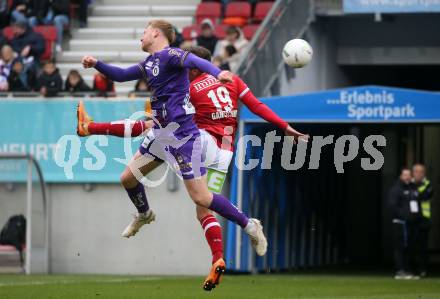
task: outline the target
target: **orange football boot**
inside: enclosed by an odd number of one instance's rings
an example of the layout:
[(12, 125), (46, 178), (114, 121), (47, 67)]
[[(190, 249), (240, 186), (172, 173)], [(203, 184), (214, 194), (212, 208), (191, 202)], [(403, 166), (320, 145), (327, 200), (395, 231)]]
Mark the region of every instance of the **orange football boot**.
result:
[(77, 106), (77, 135), (82, 136), (82, 137), (90, 135), (89, 131), (88, 130), (88, 125), (93, 121), (90, 117), (85, 110), (84, 104), (82, 100), (80, 100), (78, 105)]
[(212, 266), (211, 270), (205, 281), (203, 285), (203, 289), (207, 291), (210, 291), (216, 287), (221, 281), (221, 279), (224, 274), (226, 269), (225, 262), (221, 257), (220, 259), (215, 262)]

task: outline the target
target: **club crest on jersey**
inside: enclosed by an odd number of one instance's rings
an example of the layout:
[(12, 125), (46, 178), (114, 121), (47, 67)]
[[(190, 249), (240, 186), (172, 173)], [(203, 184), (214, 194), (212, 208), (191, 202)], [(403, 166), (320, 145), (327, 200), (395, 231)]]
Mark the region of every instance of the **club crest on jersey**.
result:
[(159, 66), (160, 62), (160, 59), (158, 58), (156, 58), (154, 62), (154, 66), (152, 70), (153, 77), (154, 75), (155, 77), (159, 75), (160, 70)]
[(157, 65), (153, 67), (152, 72), (153, 76), (158, 76), (159, 74), (159, 66)]

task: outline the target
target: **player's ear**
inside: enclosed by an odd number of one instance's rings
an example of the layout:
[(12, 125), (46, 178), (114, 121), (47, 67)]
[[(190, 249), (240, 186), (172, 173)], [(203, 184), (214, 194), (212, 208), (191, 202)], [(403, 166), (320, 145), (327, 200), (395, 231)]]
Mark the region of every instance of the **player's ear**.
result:
[(153, 35), (156, 39), (160, 34), (160, 30), (156, 28), (154, 28)]

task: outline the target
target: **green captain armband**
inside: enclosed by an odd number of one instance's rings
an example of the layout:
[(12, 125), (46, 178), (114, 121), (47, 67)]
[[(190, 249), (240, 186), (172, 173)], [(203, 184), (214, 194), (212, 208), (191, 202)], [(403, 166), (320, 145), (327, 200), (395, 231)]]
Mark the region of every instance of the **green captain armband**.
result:
[(222, 190), (226, 177), (227, 174), (213, 169), (211, 169), (207, 168), (207, 183), (209, 191), (213, 192), (214, 193), (220, 194)]

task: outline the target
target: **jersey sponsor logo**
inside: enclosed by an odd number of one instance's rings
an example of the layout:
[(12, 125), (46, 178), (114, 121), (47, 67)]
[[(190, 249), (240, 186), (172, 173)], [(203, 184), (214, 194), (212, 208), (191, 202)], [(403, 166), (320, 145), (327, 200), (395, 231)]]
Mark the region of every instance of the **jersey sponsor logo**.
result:
[(182, 56), (181, 55), (181, 53), (175, 49), (170, 49), (168, 52), (169, 55), (174, 55), (178, 57)]
[(218, 111), (211, 114), (212, 119), (215, 120), (224, 118), (228, 118), (233, 117), (234, 119), (237, 115), (237, 110), (233, 110), (231, 111)]
[(198, 92), (207, 88), (220, 84), (220, 83), (215, 77), (211, 76), (210, 76), (205, 79), (201, 81), (194, 84), (194, 87), (197, 92)]

